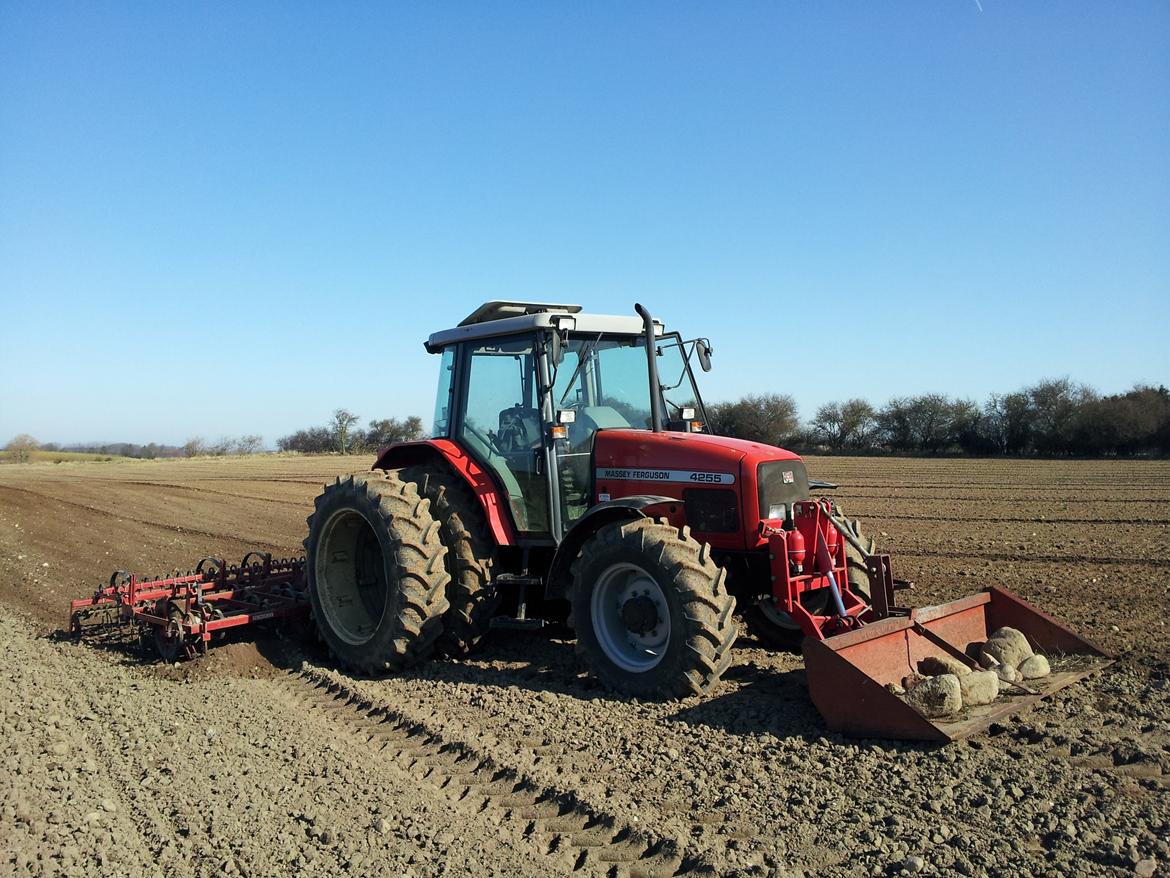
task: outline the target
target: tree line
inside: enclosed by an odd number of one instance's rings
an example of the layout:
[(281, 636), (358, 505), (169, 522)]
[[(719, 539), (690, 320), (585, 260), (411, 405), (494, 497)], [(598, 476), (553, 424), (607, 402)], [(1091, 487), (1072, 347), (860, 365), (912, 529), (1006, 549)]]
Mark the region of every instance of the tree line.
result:
[(748, 395), (736, 401), (717, 403), (707, 406), (711, 432), (797, 449), (845, 452), (888, 451), (931, 454), (1129, 456), (1170, 454), (1170, 389), (1140, 385), (1125, 393), (1102, 395), (1089, 387), (1064, 378), (1042, 381), (1009, 394), (992, 394), (984, 403), (935, 393), (893, 398), (880, 408), (861, 398), (824, 403), (809, 422), (802, 423), (792, 396), (780, 394)]
[[(802, 423), (794, 398), (785, 394), (759, 394), (707, 405), (710, 432), (806, 451), (923, 453), (928, 454), (1129, 456), (1170, 454), (1170, 389), (1140, 385), (1122, 394), (1102, 395), (1089, 387), (1064, 378), (1042, 381), (1011, 393), (991, 395), (982, 403), (935, 393), (897, 397), (878, 407), (861, 398), (828, 402), (818, 408), (811, 420)], [(392, 443), (423, 438), (423, 425), (420, 417), (373, 419), (363, 429), (358, 416), (345, 409), (336, 409), (327, 425), (302, 429), (277, 440), (277, 448), (285, 452), (366, 454)], [(182, 445), (120, 443), (63, 445), (39, 442), (23, 433), (5, 445), (6, 457), (17, 462), (31, 459), (34, 451), (78, 452), (139, 458), (192, 457), (254, 454), (265, 450), (262, 436), (252, 435), (206, 440), (196, 436)]]
[(394, 442), (415, 440), (423, 437), (423, 426), (420, 417), (412, 416), (401, 419), (391, 418), (370, 420), (365, 430), (358, 426), (359, 417), (345, 409), (336, 409), (327, 425), (302, 429), (276, 440), (279, 450), (311, 454), (324, 453), (356, 454), (373, 452)]

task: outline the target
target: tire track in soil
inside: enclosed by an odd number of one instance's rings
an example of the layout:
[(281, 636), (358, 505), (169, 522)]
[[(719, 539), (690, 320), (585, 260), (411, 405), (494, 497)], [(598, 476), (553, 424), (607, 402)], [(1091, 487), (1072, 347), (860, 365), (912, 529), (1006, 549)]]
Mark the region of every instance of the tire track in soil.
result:
[[(464, 743), (445, 739), (423, 722), (389, 705), (374, 701), (327, 674), (309, 669), (290, 670), (278, 684), (297, 704), (330, 717), (346, 733), (364, 743), (416, 783), (427, 782), (440, 794), (497, 824), (506, 821), (521, 829), (541, 854), (571, 872), (613, 878), (659, 878), (663, 876), (716, 874), (716, 866), (700, 853), (683, 853), (674, 839), (633, 827), (580, 801), (574, 793), (539, 783), (516, 769)], [(538, 754), (557, 755), (555, 747), (532, 747)]]

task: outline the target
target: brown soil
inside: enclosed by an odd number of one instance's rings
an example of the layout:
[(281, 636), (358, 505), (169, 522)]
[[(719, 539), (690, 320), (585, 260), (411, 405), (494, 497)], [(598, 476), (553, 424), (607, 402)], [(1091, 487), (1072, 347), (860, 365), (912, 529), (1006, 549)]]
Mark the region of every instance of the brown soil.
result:
[(1170, 467), (1168, 463), (809, 459), (812, 475), (839, 483), (838, 500), (894, 557), (896, 574), (917, 581), (911, 602), (923, 606), (999, 583), (1069, 622), (1084, 635), (1125, 656), (1112, 670), (971, 741), (940, 748), (844, 739), (828, 734), (808, 699), (799, 658), (767, 652), (743, 638), (727, 677), (710, 697), (654, 705), (614, 697), (581, 671), (569, 642), (545, 635), (499, 634), (470, 661), (434, 661), (394, 678), (357, 681), (337, 671), (310, 645), (302, 649), (270, 636), (220, 645), (208, 659), (174, 668), (143, 663), (116, 644), (76, 645), (48, 636), (65, 625), (67, 603), (121, 568), (145, 575), (189, 567), (205, 554), (237, 559), (252, 548), (299, 555), (305, 519), (322, 484), (361, 462), (330, 457), (0, 466), (0, 628), (8, 649), (0, 673), (4, 779), (0, 863), (20, 874), (415, 874), (706, 873), (737, 874), (1132, 874), (1138, 862), (1170, 863)]

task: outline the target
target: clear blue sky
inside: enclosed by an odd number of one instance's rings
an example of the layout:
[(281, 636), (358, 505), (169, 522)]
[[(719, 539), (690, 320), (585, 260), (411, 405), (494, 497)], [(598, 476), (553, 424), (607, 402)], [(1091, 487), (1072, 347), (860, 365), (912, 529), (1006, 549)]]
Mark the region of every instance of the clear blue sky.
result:
[(770, 391), (793, 393), (806, 417), (828, 399), (937, 391), (980, 398), (1046, 377), (1068, 375), (1109, 392), (1170, 380), (1170, 11), (1168, 3), (943, 2), (761, 3), (0, 3), (0, 443), (25, 430), (43, 441), (167, 441), (258, 432), (268, 439), (325, 419), (339, 405), (368, 417), (430, 413), (437, 364), (421, 343), (489, 298), (560, 299), (606, 313), (628, 313), (639, 299), (675, 329), (713, 338), (717, 366), (703, 384), (709, 400)]

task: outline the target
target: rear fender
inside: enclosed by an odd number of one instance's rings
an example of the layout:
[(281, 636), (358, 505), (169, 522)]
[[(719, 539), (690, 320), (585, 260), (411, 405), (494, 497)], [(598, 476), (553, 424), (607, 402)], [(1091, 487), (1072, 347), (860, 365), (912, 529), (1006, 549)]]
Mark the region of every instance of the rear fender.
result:
[(595, 504), (575, 523), (560, 543), (553, 558), (546, 581), (545, 594), (546, 599), (568, 599), (571, 580), (571, 565), (587, 541), (603, 527), (612, 522), (630, 520), (652, 516), (655, 507), (664, 504), (679, 504), (679, 499), (653, 495), (632, 495)]
[(501, 501), (502, 494), (491, 474), (466, 453), (459, 445), (447, 439), (429, 439), (417, 441), (395, 443), (380, 450), (372, 469), (393, 469), (427, 463), (443, 463), (465, 479), (480, 502), (487, 522), (497, 545), (510, 546), (517, 544), (517, 535), (508, 510), (506, 502)]

